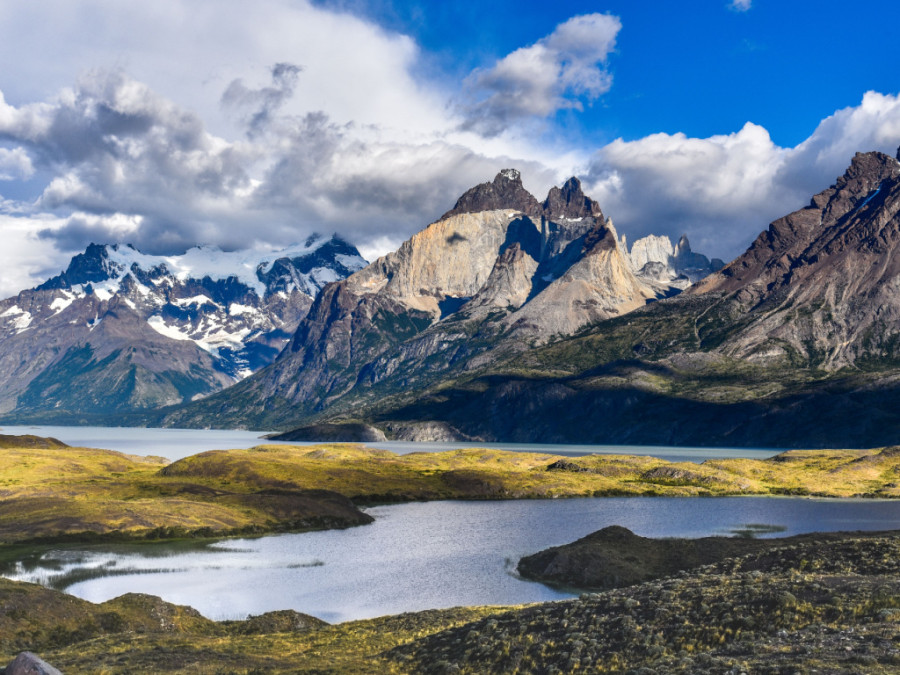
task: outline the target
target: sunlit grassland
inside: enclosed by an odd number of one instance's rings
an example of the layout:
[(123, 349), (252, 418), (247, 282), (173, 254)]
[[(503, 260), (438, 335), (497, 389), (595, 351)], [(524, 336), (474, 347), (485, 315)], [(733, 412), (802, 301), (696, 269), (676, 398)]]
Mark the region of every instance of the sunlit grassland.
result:
[(160, 471), (169, 479), (191, 480), (212, 487), (241, 485), (242, 489), (279, 486), (297, 489), (327, 488), (359, 501), (470, 498), (542, 498), (620, 495), (637, 496), (810, 495), (824, 497), (900, 497), (900, 451), (872, 450), (789, 451), (769, 460), (737, 459), (709, 460), (701, 464), (667, 461), (651, 457), (626, 455), (593, 455), (572, 458), (548, 454), (478, 449), (400, 455), (356, 445), (334, 445), (312, 448), (272, 445), (243, 450), (215, 451), (194, 455), (169, 465)]
[(11, 543), (55, 538), (204, 536), (341, 526), (369, 522), (349, 500), (358, 505), (394, 501), (453, 499), (490, 499), (625, 496), (806, 495), (820, 497), (866, 497), (891, 498), (900, 496), (900, 452), (894, 449), (789, 451), (769, 460), (717, 459), (698, 464), (627, 455), (594, 455), (570, 458), (548, 454), (475, 449), (401, 455), (347, 443), (316, 446), (263, 445), (252, 449), (203, 452), (167, 465), (163, 459), (130, 456), (108, 450), (62, 447), (37, 447), (0, 440), (0, 542)]

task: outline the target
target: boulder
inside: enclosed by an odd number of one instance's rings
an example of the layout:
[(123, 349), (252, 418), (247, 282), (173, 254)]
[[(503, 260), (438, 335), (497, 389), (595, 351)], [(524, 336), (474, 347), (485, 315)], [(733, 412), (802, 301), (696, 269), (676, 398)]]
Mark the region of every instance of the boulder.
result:
[(18, 654), (14, 660), (8, 665), (4, 671), (5, 675), (62, 675), (61, 671), (52, 666), (33, 653), (26, 651)]

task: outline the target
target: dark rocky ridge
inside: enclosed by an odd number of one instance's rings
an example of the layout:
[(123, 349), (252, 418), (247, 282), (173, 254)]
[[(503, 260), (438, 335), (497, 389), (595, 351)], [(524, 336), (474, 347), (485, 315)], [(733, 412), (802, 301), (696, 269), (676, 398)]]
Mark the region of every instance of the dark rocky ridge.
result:
[(883, 153), (857, 153), (846, 172), (830, 187), (814, 196), (808, 206), (772, 223), (741, 257), (689, 290), (691, 294), (724, 293), (725, 297), (715, 311), (719, 318), (744, 314), (737, 326), (724, 324), (720, 333), (723, 351), (731, 355), (771, 362), (790, 360), (796, 354), (810, 365), (832, 371), (869, 361), (896, 361), (900, 355), (900, 298), (894, 289), (900, 282), (900, 161)]
[(514, 169), (503, 169), (492, 181), (480, 184), (465, 192), (457, 201), (454, 208), (444, 214), (439, 220), (444, 220), (455, 215), (503, 209), (512, 209), (531, 216), (539, 216), (541, 212), (541, 207), (536, 198), (527, 191), (522, 184), (520, 171)]
[(585, 195), (582, 190), (581, 181), (576, 177), (570, 177), (561, 188), (555, 186), (551, 188), (546, 199), (542, 205), (542, 213), (547, 218), (596, 218), (605, 220), (599, 204)]
[(775, 538), (719, 537), (656, 539), (641, 537), (621, 526), (609, 526), (572, 543), (547, 549), (521, 558), (516, 569), (526, 579), (578, 589), (597, 591), (629, 586), (673, 575), (682, 571), (753, 553), (762, 553), (784, 547), (803, 545), (824, 545), (855, 539), (889, 536), (897, 536), (898, 532), (882, 533), (853, 532), (817, 533)]

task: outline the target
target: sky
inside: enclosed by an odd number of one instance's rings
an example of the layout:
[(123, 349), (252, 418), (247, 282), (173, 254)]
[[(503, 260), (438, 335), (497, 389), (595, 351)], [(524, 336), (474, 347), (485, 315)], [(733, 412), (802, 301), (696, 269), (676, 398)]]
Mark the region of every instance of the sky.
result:
[(176, 254), (198, 244), (271, 250), (302, 242), (312, 233), (340, 234), (370, 259), (387, 252), (447, 211), (464, 191), (508, 168), (520, 169), (526, 187), (540, 198), (574, 174), (629, 241), (648, 234), (688, 235), (695, 250), (728, 260), (742, 252), (771, 221), (804, 205), (842, 173), (856, 151), (897, 152), (900, 141), (900, 70), (896, 66), (896, 31), (900, 9), (890, 0), (860, 0), (852, 5), (832, 0), (669, 0), (433, 2), (414, 0), (228, 0), (0, 0), (0, 255), (0, 297), (8, 297), (57, 273), (89, 243), (130, 243), (148, 254)]

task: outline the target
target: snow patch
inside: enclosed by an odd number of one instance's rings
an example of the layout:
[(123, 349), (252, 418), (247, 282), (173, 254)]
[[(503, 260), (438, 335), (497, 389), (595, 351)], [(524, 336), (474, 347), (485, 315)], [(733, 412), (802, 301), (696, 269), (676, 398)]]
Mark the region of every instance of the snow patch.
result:
[(247, 314), (259, 314), (260, 312), (257, 308), (237, 303), (232, 303), (228, 309), (229, 316), (239, 316)]
[(0, 313), (0, 317), (11, 316), (26, 313), (16, 305), (13, 305), (1, 314)]
[(64, 297), (55, 298), (50, 305), (49, 308), (54, 311), (54, 314), (58, 314), (68, 307), (75, 300), (76, 296), (74, 293), (70, 296), (67, 292)]
[(366, 260), (360, 256), (354, 256), (343, 254), (336, 254), (335, 258), (337, 262), (346, 268), (353, 271), (357, 271), (367, 266), (368, 264)]
[(168, 326), (160, 316), (152, 316), (146, 320), (148, 325), (154, 330), (160, 334), (171, 339), (185, 341), (193, 341), (190, 337), (175, 326)]
[(33, 316), (29, 312), (25, 311), (14, 321), (14, 326), (19, 334), (20, 333), (28, 329), (31, 324), (33, 320)]
[(12, 322), (12, 326), (18, 334), (29, 328), (33, 320), (31, 313), (22, 309), (16, 305), (13, 305), (1, 314), (0, 317), (16, 317)]
[(321, 287), (329, 283), (336, 281), (340, 278), (333, 269), (320, 267), (310, 271), (309, 277), (314, 281), (317, 286)]
[(192, 305), (201, 306), (205, 304), (209, 304), (218, 306), (219, 305), (208, 297), (203, 295), (198, 295), (188, 298), (184, 298), (173, 300), (172, 303), (180, 307)]

